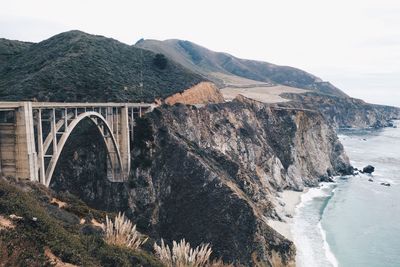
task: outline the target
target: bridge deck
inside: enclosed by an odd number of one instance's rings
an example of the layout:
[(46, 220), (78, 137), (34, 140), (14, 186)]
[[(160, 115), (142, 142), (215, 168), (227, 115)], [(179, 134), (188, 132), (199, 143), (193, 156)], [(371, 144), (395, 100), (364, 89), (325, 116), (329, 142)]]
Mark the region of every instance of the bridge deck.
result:
[[(69, 108), (92, 107), (126, 107), (124, 106), (131, 107), (146, 107), (150, 108), (155, 106), (155, 104), (143, 103), (125, 103), (107, 102), (103, 103), (87, 102), (86, 103), (80, 102), (75, 103), (67, 102), (69, 103), (59, 102), (31, 102), (33, 108)], [(0, 109), (15, 109), (22, 106), (24, 102), (0, 102)]]

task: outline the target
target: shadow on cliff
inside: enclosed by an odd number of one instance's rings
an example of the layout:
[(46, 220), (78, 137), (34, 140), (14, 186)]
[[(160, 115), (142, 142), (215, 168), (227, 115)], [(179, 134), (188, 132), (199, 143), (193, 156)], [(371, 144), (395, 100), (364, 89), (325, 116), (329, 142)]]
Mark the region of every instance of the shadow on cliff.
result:
[(281, 220), (274, 210), (277, 192), (286, 189), (300, 190), (306, 185), (317, 185), (319, 181), (331, 175), (343, 174), (351, 167), (334, 130), (328, 126), (319, 113), (302, 110), (276, 108), (243, 98), (228, 103), (209, 105), (203, 108), (181, 105), (162, 107), (136, 121), (135, 137), (131, 146), (132, 167), (129, 179), (126, 183), (110, 183), (106, 177), (106, 148), (96, 128), (88, 121), (84, 121), (72, 134), (65, 147), (50, 186), (57, 191), (66, 191), (77, 196), (93, 207), (104, 210), (125, 212), (137, 225), (139, 230), (155, 239), (164, 238), (168, 242), (185, 238), (194, 246), (209, 242), (213, 248), (213, 257), (220, 257), (226, 262), (235, 262), (250, 266), (294, 266), (295, 246), (267, 224), (267, 217)]
[(107, 149), (100, 133), (93, 123), (88, 119), (84, 119), (72, 132), (62, 152), (49, 187), (57, 192), (67, 192), (76, 196), (94, 208), (111, 211), (118, 211), (122, 209), (127, 209), (126, 192), (124, 183), (112, 183), (107, 178)]

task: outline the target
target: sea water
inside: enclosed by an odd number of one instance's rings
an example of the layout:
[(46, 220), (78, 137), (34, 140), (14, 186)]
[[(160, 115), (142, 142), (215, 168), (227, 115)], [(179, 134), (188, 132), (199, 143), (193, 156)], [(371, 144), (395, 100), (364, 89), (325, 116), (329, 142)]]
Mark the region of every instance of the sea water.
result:
[[(297, 259), (298, 266), (309, 267), (317, 266), (386, 267), (400, 267), (400, 123), (396, 121), (397, 128), (387, 128), (379, 130), (348, 130), (340, 132), (339, 137), (354, 167), (361, 168), (370, 164), (376, 168), (372, 175), (364, 174), (348, 177), (338, 177), (336, 183), (324, 183), (318, 188), (313, 188), (303, 195), (300, 203), (296, 208), (292, 229), (295, 244), (297, 248)], [(381, 185), (381, 183), (390, 183), (390, 187)]]

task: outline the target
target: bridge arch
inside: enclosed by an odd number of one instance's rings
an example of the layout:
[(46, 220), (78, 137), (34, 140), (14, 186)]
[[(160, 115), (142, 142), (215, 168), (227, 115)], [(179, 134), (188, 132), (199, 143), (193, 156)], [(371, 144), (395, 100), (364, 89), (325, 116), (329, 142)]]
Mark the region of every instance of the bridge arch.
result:
[[(45, 171), (45, 185), (49, 186), (56, 167), (61, 154), (65, 145), (74, 129), (78, 126), (81, 121), (85, 119), (90, 119), (98, 130), (102, 137), (107, 149), (108, 158), (113, 176), (118, 175), (122, 175), (124, 165), (122, 161), (121, 154), (117, 141), (113, 133), (112, 129), (105, 118), (99, 113), (94, 111), (88, 111), (80, 114), (69, 123), (66, 131), (62, 135), (60, 139), (57, 143), (57, 147), (56, 151), (52, 156), (48, 165)], [(46, 144), (47, 147), (51, 144)]]
[(45, 185), (49, 186), (59, 158), (67, 141), (73, 131), (83, 119), (90, 119), (101, 134), (107, 149), (107, 178), (112, 182), (123, 182), (128, 180), (131, 162), (130, 144), (134, 137), (135, 118), (140, 118), (144, 113), (151, 112), (157, 105), (148, 103), (116, 103), (110, 102), (102, 103), (31, 102), (26, 101), (24, 102), (0, 102), (0, 127), (0, 171), (2, 175), (39, 182)]

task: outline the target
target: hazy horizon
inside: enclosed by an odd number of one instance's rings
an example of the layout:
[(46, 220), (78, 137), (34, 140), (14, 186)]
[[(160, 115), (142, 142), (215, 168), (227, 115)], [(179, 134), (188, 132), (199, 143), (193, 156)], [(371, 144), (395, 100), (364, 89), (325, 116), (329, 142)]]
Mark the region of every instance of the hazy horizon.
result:
[(106, 1), (54, 1), (46, 0), (31, 2), (27, 0), (18, 0), (4, 3), (0, 12), (0, 37), (10, 39), (38, 42), (59, 33), (75, 29), (116, 39), (127, 44), (133, 44), (141, 38), (162, 40), (174, 38), (188, 40), (215, 51), (229, 53), (237, 57), (265, 61), (276, 64), (290, 66), (302, 69), (330, 82), (348, 94), (372, 103), (400, 106), (400, 26), (400, 2), (392, 0), (365, 0), (325, 2), (316, 0), (294, 1), (285, 0), (280, 2), (255, 0), (244, 3), (223, 0), (215, 2), (209, 0), (189, 3), (181, 0), (136, 2), (132, 1), (115, 1), (111, 4)]

